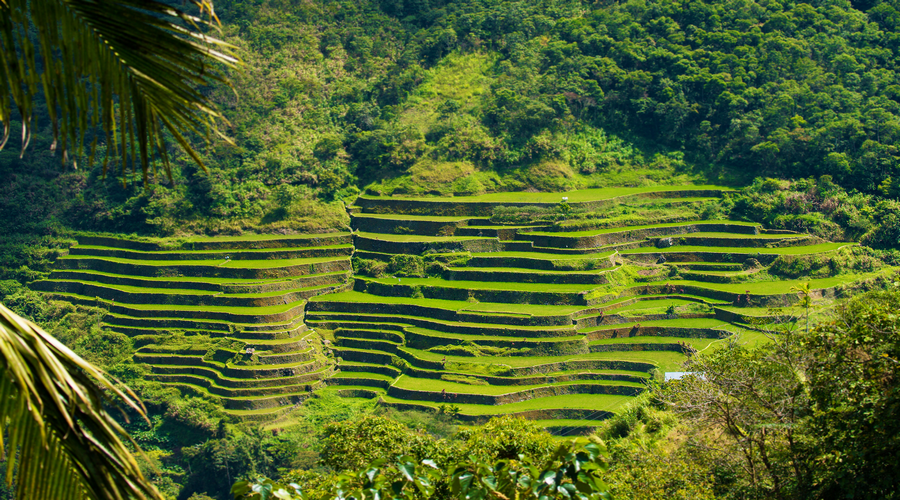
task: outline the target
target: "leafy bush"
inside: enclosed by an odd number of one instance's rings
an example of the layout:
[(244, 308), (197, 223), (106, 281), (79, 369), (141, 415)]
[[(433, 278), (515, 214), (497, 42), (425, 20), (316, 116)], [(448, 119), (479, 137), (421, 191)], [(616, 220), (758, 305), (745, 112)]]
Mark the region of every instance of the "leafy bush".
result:
[(388, 267), (388, 264), (379, 260), (369, 259), (364, 259), (357, 257), (352, 257), (352, 264), (355, 274), (357, 274), (374, 277), (379, 277), (383, 276)]
[(402, 254), (392, 256), (387, 266), (387, 271), (392, 274), (397, 276), (412, 277), (423, 277), (425, 273), (425, 269), (423, 257), (418, 255)]

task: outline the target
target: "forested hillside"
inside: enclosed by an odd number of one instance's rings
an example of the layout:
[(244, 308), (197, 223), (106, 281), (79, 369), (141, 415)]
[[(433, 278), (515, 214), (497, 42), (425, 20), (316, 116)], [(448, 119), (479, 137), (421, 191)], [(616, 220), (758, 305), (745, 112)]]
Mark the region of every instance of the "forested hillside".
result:
[(14, 141), (3, 151), (2, 221), (6, 232), (46, 232), (57, 223), (80, 229), (150, 233), (310, 230), (346, 225), (339, 202), (364, 189), (383, 194), (462, 194), (521, 189), (556, 190), (607, 185), (684, 182), (699, 177), (742, 184), (757, 176), (800, 177), (828, 175), (841, 187), (892, 198), (900, 192), (896, 140), (898, 136), (897, 33), (900, 16), (891, 3), (814, 2), (810, 4), (739, 1), (594, 3), (556, 0), (539, 2), (464, 1), (242, 2), (226, 0), (216, 3), (228, 39), (243, 49), (248, 69), (234, 76), (234, 88), (208, 88), (225, 109), (236, 146), (221, 143), (204, 152), (207, 174), (182, 157), (173, 187), (164, 177), (145, 190), (137, 180), (123, 190), (113, 175), (101, 182), (99, 166), (82, 170), (66, 169), (50, 150), (49, 129), (34, 138), (30, 154), (19, 161)]

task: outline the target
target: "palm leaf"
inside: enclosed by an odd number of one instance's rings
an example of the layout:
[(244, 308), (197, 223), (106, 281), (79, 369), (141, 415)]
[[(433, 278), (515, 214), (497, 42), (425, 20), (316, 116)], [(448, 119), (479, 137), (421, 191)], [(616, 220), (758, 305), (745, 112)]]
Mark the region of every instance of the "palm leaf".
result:
[(15, 480), (17, 499), (161, 499), (160, 495), (142, 474), (126, 443), (132, 441), (104, 408), (104, 403), (116, 402), (144, 414), (135, 397), (128, 389), (120, 389), (108, 380), (101, 371), (75, 354), (36, 325), (18, 316), (0, 304), (0, 426), (0, 450), (7, 458), (7, 484)]
[(213, 104), (197, 87), (216, 82), (227, 82), (223, 72), (240, 64), (234, 53), (234, 47), (204, 33), (218, 24), (210, 0), (192, 0), (200, 15), (193, 15), (156, 0), (0, 0), (0, 121), (3, 127), (2, 148), (10, 135), (13, 111), (17, 110), (22, 120), (22, 151), (27, 148), (35, 121), (35, 95), (43, 92), (54, 137), (54, 148), (61, 150), (63, 161), (85, 156), (93, 160), (96, 141), (92, 141), (89, 152), (85, 155), (86, 132), (92, 129), (102, 130), (106, 139), (107, 153), (120, 154), (123, 182), (127, 170), (141, 170), (146, 185), (148, 171), (155, 158), (159, 158), (171, 180), (171, 169), (163, 135), (167, 131), (192, 159), (204, 168), (202, 161), (190, 144), (190, 134), (196, 134), (208, 141), (220, 135), (217, 126), (225, 120)]

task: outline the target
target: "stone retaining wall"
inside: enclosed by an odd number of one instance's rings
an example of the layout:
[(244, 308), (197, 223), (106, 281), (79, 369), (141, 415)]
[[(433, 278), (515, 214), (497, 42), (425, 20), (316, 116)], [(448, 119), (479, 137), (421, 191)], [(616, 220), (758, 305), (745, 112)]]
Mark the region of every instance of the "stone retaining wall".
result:
[[(541, 334), (533, 330), (514, 328), (520, 326), (550, 327), (571, 325), (571, 319), (567, 322), (559, 318), (567, 318), (571, 316), (536, 316), (526, 319), (519, 317), (504, 317), (487, 314), (479, 316), (477, 312), (460, 312), (411, 304), (397, 304), (325, 301), (313, 301), (308, 304), (307, 312), (309, 320), (339, 323), (343, 321), (359, 321), (363, 322), (405, 324), (441, 331), (450, 328), (450, 332), (487, 335), (540, 336), (552, 337), (575, 335), (574, 329), (550, 329)], [(464, 324), (456, 324), (448, 325), (440, 322), (468, 322), (472, 318), (477, 318), (481, 324), (468, 325)], [(339, 314), (316, 315), (317, 312), (338, 312)], [(501, 322), (500, 318), (505, 319), (510, 318), (509, 324)], [(385, 316), (368, 316), (376, 314)], [(388, 317), (390, 315), (403, 317)]]
[[(435, 236), (449, 236), (453, 234), (444, 234), (447, 228), (451, 228), (455, 231), (462, 227), (468, 225), (468, 219), (463, 219), (452, 221), (404, 220), (396, 219), (374, 218), (370, 218), (363, 216), (355, 216), (351, 218), (351, 227), (357, 231), (376, 233), (393, 234), (401, 234), (412, 233), (420, 235)], [(398, 228), (403, 228), (398, 233)]]
[(546, 274), (509, 271), (487, 271), (471, 270), (464, 268), (455, 268), (446, 270), (443, 276), (445, 280), (500, 282), (538, 283), (557, 284), (607, 284), (608, 280), (605, 274), (572, 272), (563, 274)]
[(420, 242), (410, 241), (395, 241), (383, 240), (355, 235), (354, 242), (356, 250), (390, 254), (408, 254), (421, 255), (427, 253), (480, 252), (496, 252), (502, 250), (502, 246), (498, 239), (485, 239), (455, 240)]
[(627, 352), (650, 351), (668, 351), (686, 354), (691, 351), (680, 344), (658, 343), (642, 343), (638, 344), (632, 343), (627, 344), (602, 344), (590, 346), (590, 352)]
[(614, 254), (605, 257), (594, 259), (574, 259), (561, 255), (558, 261), (543, 260), (534, 258), (516, 257), (499, 257), (488, 256), (472, 257), (468, 262), (468, 267), (502, 267), (523, 268), (539, 270), (558, 271), (578, 271), (583, 269), (579, 267), (584, 265), (586, 260), (598, 261), (598, 265), (594, 268), (608, 268), (614, 266)]
[(413, 367), (408, 369), (405, 373), (416, 378), (440, 379), (445, 375), (452, 375), (469, 377), (483, 380), (489, 384), (496, 386), (500, 385), (507, 386), (548, 384), (559, 382), (587, 380), (602, 380), (640, 383), (644, 382), (646, 378), (625, 374), (574, 373), (551, 376), (536, 376), (502, 377), (486, 375), (428, 370)]
[(305, 246), (325, 246), (345, 244), (351, 243), (350, 233), (333, 233), (335, 234), (308, 238), (274, 238), (262, 240), (230, 240), (226, 239), (215, 241), (174, 241), (163, 244), (150, 241), (137, 241), (103, 236), (81, 235), (76, 236), (79, 244), (93, 246), (105, 246), (142, 251), (167, 251), (192, 250), (233, 249), (252, 249), (281, 248), (300, 245)]
[(242, 279), (267, 279), (290, 278), (303, 275), (350, 271), (352, 267), (349, 258), (341, 258), (333, 261), (269, 268), (242, 268), (205, 265), (182, 264), (168, 265), (148, 265), (118, 262), (90, 257), (81, 258), (61, 258), (56, 261), (57, 266), (62, 269), (76, 269), (98, 271), (112, 274), (151, 277), (196, 277)]
[(587, 305), (587, 301), (580, 292), (549, 292), (506, 290), (474, 289), (456, 288), (437, 286), (413, 286), (401, 284), (386, 284), (357, 278), (354, 290), (380, 296), (409, 297), (420, 291), (425, 298), (448, 300), (463, 301), (473, 298), (481, 302), (525, 304), (582, 305)]
[(585, 384), (572, 384), (557, 386), (547, 386), (499, 395), (472, 394), (431, 392), (398, 388), (396, 385), (391, 386), (386, 393), (390, 396), (401, 399), (436, 402), (434, 403), (491, 405), (499, 405), (524, 401), (542, 397), (547, 397), (572, 394), (600, 394), (630, 396), (636, 396), (643, 392), (642, 388), (626, 386)]
[(230, 251), (226, 250), (218, 252), (195, 251), (189, 252), (168, 251), (162, 252), (144, 252), (126, 249), (108, 248), (92, 248), (76, 246), (71, 248), (68, 255), (79, 256), (106, 257), (145, 261), (186, 261), (225, 260), (228, 256), (232, 261), (253, 260), (278, 260), (350, 256), (353, 251), (353, 246), (297, 248), (245, 251)]
[(632, 327), (608, 328), (586, 332), (586, 339), (590, 341), (595, 340), (621, 338), (627, 338), (639, 336), (655, 336), (689, 338), (700, 338), (719, 339), (724, 338), (730, 334), (724, 330), (708, 328), (679, 327), (669, 326), (630, 326)]
[(592, 248), (622, 243), (629, 243), (640, 239), (683, 234), (693, 232), (725, 232), (741, 234), (758, 234), (758, 227), (723, 223), (699, 223), (677, 226), (644, 228), (619, 231), (586, 236), (565, 236), (564, 233), (549, 235), (539, 235), (520, 232), (516, 239), (532, 241), (535, 247), (588, 248)]
[[(474, 202), (442, 201), (422, 199), (387, 198), (375, 199), (363, 195), (356, 200), (356, 204), (366, 213), (387, 213), (417, 215), (448, 216), (477, 216), (488, 217), (492, 215), (495, 207), (499, 206), (516, 207), (535, 206), (552, 207), (557, 203), (505, 202)], [(723, 190), (677, 190), (634, 194), (587, 202), (571, 202), (570, 206), (576, 209), (592, 210), (630, 199), (696, 197), (721, 197)]]
[(49, 280), (70, 280), (89, 281), (104, 284), (143, 287), (160, 289), (197, 290), (232, 294), (253, 293), (267, 293), (302, 288), (317, 287), (340, 284), (349, 281), (351, 273), (346, 271), (328, 274), (304, 276), (273, 282), (254, 284), (237, 284), (206, 282), (197, 282), (153, 280), (130, 276), (113, 276), (82, 271), (60, 270), (51, 272)]

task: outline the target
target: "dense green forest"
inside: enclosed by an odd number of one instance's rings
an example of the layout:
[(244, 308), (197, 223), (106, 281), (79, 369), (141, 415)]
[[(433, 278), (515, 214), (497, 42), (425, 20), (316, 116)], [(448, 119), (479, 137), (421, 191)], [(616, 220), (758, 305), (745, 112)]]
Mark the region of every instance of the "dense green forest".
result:
[(814, 2), (810, 4), (741, 1), (597, 3), (549, 0), (542, 2), (459, 1), (449, 2), (218, 2), (226, 38), (242, 48), (248, 69), (234, 76), (234, 87), (208, 88), (225, 110), (236, 147), (221, 142), (203, 153), (208, 173), (181, 157), (173, 185), (163, 177), (144, 189), (137, 178), (123, 190), (115, 174), (102, 181), (98, 164), (83, 171), (64, 166), (50, 150), (49, 128), (32, 138), (32, 153), (19, 161), (14, 143), (3, 151), (3, 232), (52, 232), (58, 227), (158, 234), (339, 227), (345, 223), (339, 202), (363, 190), (387, 194), (462, 194), (521, 189), (558, 190), (592, 186), (682, 182), (700, 177), (743, 184), (759, 176), (798, 178), (827, 176), (842, 189), (891, 198), (900, 193), (896, 143), (898, 131), (897, 34), (898, 13), (892, 3)]
[[(56, 258), (75, 243), (73, 231), (161, 236), (317, 233), (350, 228), (346, 208), (360, 193), (389, 196), (461, 196), (506, 191), (565, 191), (579, 188), (719, 183), (737, 190), (699, 208), (694, 217), (748, 220), (835, 241), (857, 241), (869, 247), (861, 252), (891, 266), (900, 262), (900, 1), (678, 1), (324, 0), (219, 0), (216, 4), (225, 39), (239, 47), (247, 68), (231, 75), (233, 85), (203, 88), (224, 109), (233, 145), (220, 140), (201, 152), (206, 172), (174, 149), (175, 176), (153, 175), (148, 186), (113, 161), (104, 177), (102, 164), (66, 164), (51, 149), (51, 126), (41, 121), (23, 157), (14, 138), (0, 154), (0, 302), (35, 321), (87, 359), (135, 389), (151, 412), (150, 424), (134, 418), (127, 428), (146, 453), (144, 464), (155, 485), (171, 499), (227, 499), (233, 482), (263, 476), (305, 484), (310, 495), (326, 495), (340, 473), (362, 479), (372, 459), (405, 456), (434, 460), (443, 468), (474, 455), (484, 462), (550, 453), (559, 443), (530, 423), (504, 419), (476, 429), (457, 427), (451, 406), (439, 414), (402, 413), (332, 396), (309, 400), (297, 424), (281, 432), (231, 420), (213, 401), (168, 388), (150, 379), (146, 367), (130, 361), (135, 339), (100, 328), (105, 311), (46, 300), (25, 285), (48, 275)], [(896, 282), (878, 283), (884, 289), (821, 317), (810, 332), (798, 330), (775, 341), (776, 348), (751, 349), (735, 345), (699, 360), (696, 368), (721, 377), (653, 389), (605, 425), (591, 441), (603, 450), (604, 480), (615, 498), (898, 498), (895, 474), (898, 341)], [(703, 411), (703, 406), (728, 400), (747, 410), (733, 415)], [(451, 498), (447, 476), (440, 476), (435, 498)], [(698, 402), (696, 393), (721, 397)]]

